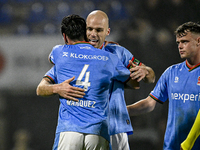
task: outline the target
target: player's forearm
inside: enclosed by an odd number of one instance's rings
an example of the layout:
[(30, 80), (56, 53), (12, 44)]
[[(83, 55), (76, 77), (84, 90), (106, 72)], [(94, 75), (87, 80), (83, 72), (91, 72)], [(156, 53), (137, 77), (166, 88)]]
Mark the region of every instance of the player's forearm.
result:
[(52, 84), (44, 79), (43, 79), (38, 86), (36, 90), (37, 95), (40, 96), (49, 96), (55, 94), (56, 94), (56, 88), (57, 84)]
[(151, 68), (147, 66), (146, 67), (147, 72), (148, 70), (148, 74), (145, 76), (144, 81), (144, 82), (149, 83), (154, 83), (155, 81), (155, 73), (152, 68)]
[(157, 101), (150, 99), (152, 98), (147, 97), (146, 99), (143, 99), (133, 104), (127, 106), (127, 109), (130, 116), (135, 116), (143, 114), (150, 112), (155, 108), (156, 102)]
[(185, 141), (181, 143), (181, 146), (183, 150), (191, 150), (196, 140), (200, 134), (200, 109), (199, 111), (196, 118), (194, 123)]

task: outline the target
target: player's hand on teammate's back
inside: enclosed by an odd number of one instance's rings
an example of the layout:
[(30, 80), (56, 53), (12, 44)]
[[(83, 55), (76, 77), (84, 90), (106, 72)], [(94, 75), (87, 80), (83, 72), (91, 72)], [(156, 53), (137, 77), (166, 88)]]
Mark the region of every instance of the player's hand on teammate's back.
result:
[(83, 98), (84, 94), (85, 96), (84, 89), (76, 87), (71, 86), (69, 83), (73, 81), (76, 78), (74, 77), (73, 77), (69, 79), (64, 81), (65, 82), (60, 83), (58, 87), (59, 88), (58, 90), (58, 94), (62, 97), (70, 100), (77, 101), (79, 100), (76, 98)]
[(137, 80), (137, 82), (139, 82), (146, 77), (146, 75), (150, 74), (149, 73), (144, 65), (139, 66), (135, 65), (130, 59), (129, 64), (133, 67), (129, 69), (130, 71), (131, 72), (132, 72), (130, 76), (132, 80), (138, 79)]

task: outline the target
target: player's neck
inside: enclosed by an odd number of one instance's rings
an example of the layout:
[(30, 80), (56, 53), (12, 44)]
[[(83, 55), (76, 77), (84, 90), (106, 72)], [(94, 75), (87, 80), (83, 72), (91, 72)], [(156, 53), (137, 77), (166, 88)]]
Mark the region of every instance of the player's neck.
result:
[(67, 39), (68, 43), (65, 44), (69, 45), (73, 45), (77, 43), (81, 43), (86, 42), (84, 40), (80, 41), (81, 40), (72, 40), (68, 38)]
[(188, 59), (186, 60), (188, 65), (192, 68), (198, 65), (199, 63), (200, 65), (200, 58), (196, 58), (198, 59)]
[(84, 39), (80, 41), (81, 40), (76, 39), (78, 40), (73, 40), (68, 37), (68, 36), (63, 33), (63, 37), (64, 37), (65, 44), (69, 45), (73, 45), (79, 42), (85, 42)]

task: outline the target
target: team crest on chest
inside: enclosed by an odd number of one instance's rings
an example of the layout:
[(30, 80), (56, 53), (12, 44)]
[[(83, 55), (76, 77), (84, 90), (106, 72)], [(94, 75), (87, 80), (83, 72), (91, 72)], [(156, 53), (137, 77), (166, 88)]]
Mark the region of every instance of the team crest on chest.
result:
[(199, 85), (200, 87), (200, 75), (198, 78), (197, 85)]
[(174, 82), (174, 83), (178, 83), (179, 79), (180, 78), (176, 76)]

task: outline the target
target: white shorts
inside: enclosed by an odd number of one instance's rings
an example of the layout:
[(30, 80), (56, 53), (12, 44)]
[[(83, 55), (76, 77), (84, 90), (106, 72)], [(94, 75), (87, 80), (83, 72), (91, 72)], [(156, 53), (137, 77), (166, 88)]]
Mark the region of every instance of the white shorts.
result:
[(113, 135), (112, 136), (111, 134), (110, 139), (112, 150), (130, 150), (129, 144), (128, 141), (128, 137), (127, 133), (121, 133)]
[(87, 134), (76, 132), (60, 132), (62, 133), (57, 133), (55, 139), (54, 143), (53, 150), (109, 150), (109, 143), (107, 140), (100, 136), (91, 134)]

